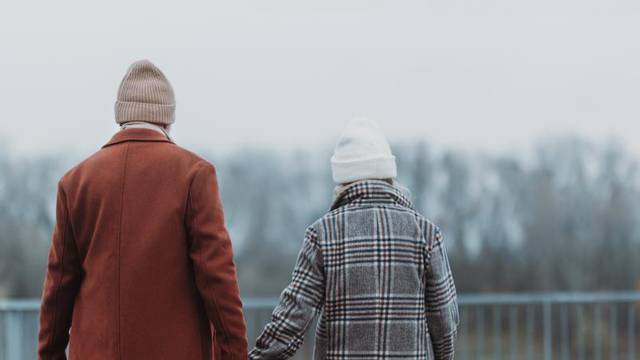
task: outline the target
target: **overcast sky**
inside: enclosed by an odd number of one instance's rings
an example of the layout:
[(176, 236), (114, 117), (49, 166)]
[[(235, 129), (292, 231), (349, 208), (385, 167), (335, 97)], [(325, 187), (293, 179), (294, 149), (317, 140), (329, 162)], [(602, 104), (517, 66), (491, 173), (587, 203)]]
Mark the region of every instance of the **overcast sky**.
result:
[(3, 0), (0, 12), (0, 140), (16, 154), (71, 150), (87, 154), (104, 143), (116, 129), (113, 110), (117, 87), (130, 62), (147, 57), (163, 70), (175, 88), (177, 104), (176, 140), (187, 147), (220, 151), (247, 144), (283, 147), (332, 145), (345, 122), (356, 114), (376, 117), (393, 140), (424, 138), (441, 145), (484, 150), (502, 150), (524, 145), (546, 134), (575, 132), (597, 140), (618, 137), (640, 155), (640, 40), (640, 2), (634, 0), (424, 0), (417, 1), (341, 0), (302, 1), (296, 0), (170, 1), (47, 1)]

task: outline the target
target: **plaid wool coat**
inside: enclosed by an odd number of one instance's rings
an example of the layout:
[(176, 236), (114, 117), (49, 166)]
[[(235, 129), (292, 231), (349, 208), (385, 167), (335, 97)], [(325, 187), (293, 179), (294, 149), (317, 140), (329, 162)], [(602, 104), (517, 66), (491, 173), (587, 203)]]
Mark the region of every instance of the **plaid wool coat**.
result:
[(454, 283), (441, 233), (437, 227), (414, 210), (410, 202), (400, 190), (384, 181), (368, 180), (351, 184), (338, 196), (330, 212), (310, 226), (307, 230), (290, 285), (283, 291), (279, 304), (273, 312), (271, 322), (267, 324), (250, 355), (250, 359), (285, 359), (293, 355), (302, 343), (304, 334), (316, 315), (321, 314), (316, 329), (314, 359), (453, 359), (455, 338), (459, 319)]

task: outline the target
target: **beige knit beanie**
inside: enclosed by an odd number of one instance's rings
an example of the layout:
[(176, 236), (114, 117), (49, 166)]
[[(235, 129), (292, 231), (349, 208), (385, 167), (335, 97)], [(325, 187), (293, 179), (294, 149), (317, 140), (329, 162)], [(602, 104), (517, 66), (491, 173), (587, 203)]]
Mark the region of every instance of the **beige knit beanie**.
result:
[(132, 64), (129, 68), (120, 85), (115, 106), (115, 119), (118, 124), (135, 121), (140, 121), (164, 125), (172, 124), (175, 119), (175, 101), (173, 89), (163, 73), (153, 64), (147, 60), (140, 60)]

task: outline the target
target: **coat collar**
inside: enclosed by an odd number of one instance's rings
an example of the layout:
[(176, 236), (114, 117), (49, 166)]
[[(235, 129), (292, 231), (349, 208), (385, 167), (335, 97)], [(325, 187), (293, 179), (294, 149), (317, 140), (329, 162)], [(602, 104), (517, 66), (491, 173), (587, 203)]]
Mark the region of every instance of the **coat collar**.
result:
[(164, 135), (154, 130), (143, 128), (129, 128), (118, 131), (111, 139), (108, 143), (103, 146), (103, 148), (109, 146), (120, 143), (129, 141), (148, 142), (163, 142), (174, 143)]
[(338, 195), (331, 208), (331, 210), (347, 205), (366, 205), (364, 204), (378, 205), (382, 204), (397, 205), (413, 209), (413, 206), (407, 195), (403, 193), (400, 189), (392, 185), (385, 181), (379, 180), (365, 180), (351, 183)]

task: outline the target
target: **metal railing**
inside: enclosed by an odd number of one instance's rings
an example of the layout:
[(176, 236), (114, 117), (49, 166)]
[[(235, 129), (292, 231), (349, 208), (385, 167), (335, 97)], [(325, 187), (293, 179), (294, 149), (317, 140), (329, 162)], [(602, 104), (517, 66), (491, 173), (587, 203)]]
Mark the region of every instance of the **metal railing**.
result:
[[(640, 292), (605, 292), (599, 293), (533, 293), (461, 295), (459, 299), (461, 320), (456, 351), (456, 359), (524, 359), (567, 360), (571, 359), (586, 360), (632, 360), (640, 358), (640, 345), (637, 327), (640, 310)], [(36, 359), (36, 350), (39, 302), (35, 300), (0, 300), (0, 360)], [(244, 303), (250, 344), (254, 342), (269, 318), (277, 299), (245, 299)], [(309, 334), (295, 359), (312, 359), (313, 335)]]
[(557, 293), (523, 294), (470, 295), (460, 297), (461, 325), (457, 348), (457, 359), (562, 359), (628, 360), (637, 359), (638, 337), (636, 332), (637, 314), (640, 307), (640, 292), (610, 292), (606, 293)]

